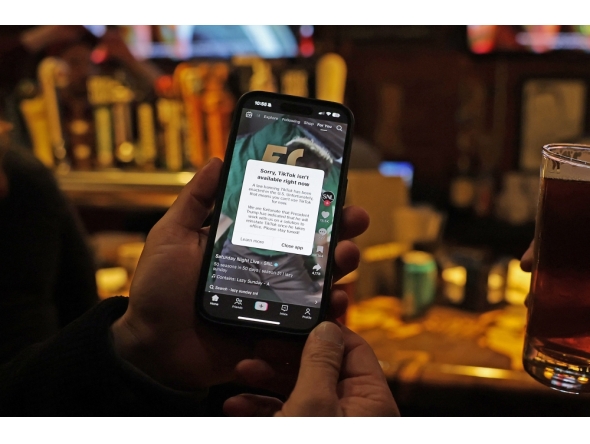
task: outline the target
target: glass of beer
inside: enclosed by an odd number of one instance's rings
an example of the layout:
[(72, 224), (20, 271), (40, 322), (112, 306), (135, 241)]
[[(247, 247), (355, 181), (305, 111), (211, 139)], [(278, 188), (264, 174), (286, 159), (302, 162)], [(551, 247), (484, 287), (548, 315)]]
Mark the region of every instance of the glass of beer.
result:
[(534, 256), (531, 290), (528, 300), (528, 315), (523, 357), (524, 367), (531, 376), (548, 387), (571, 393), (590, 393), (590, 165), (590, 146), (567, 144), (551, 144), (543, 147), (542, 155), (540, 191), (536, 222)]

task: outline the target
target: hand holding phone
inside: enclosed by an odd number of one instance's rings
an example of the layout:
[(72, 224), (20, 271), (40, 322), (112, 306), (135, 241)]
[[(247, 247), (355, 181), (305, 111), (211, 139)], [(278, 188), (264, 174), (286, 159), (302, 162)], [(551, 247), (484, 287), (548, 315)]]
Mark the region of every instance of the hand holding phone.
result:
[(346, 190), (346, 180), (353, 122), (352, 113), (342, 104), (262, 92), (252, 92), (243, 96), (238, 103), (235, 113), (211, 229), (196, 297), (197, 312), (205, 319), (216, 323), (267, 330), (289, 334), (307, 334), (325, 318), (328, 306), (337, 236)]
[[(112, 329), (115, 350), (118, 355), (163, 385), (180, 390), (192, 390), (230, 381), (234, 378), (234, 368), (241, 359), (254, 357), (254, 341), (245, 334), (239, 336), (204, 323), (195, 316), (194, 297), (198, 284), (198, 270), (202, 265), (204, 250), (210, 230), (202, 225), (209, 214), (216, 195), (222, 164), (220, 160), (214, 159), (200, 170), (181, 192), (174, 204), (150, 232), (130, 290), (129, 306), (125, 314), (113, 324)], [(340, 277), (356, 268), (359, 256), (358, 248), (351, 242), (345, 240), (365, 232), (368, 225), (368, 214), (358, 207), (349, 207), (343, 211), (338, 246), (335, 250), (334, 278)], [(330, 304), (333, 308), (331, 316), (336, 317), (343, 313), (347, 303), (345, 294), (335, 292)]]
[(370, 346), (358, 335), (345, 327), (331, 322), (324, 322), (314, 329), (307, 339), (297, 371), (293, 376), (292, 385), (285, 384), (284, 373), (274, 371), (264, 362), (252, 360), (242, 362), (236, 370), (241, 379), (248, 385), (284, 395), (287, 399), (285, 403), (276, 398), (249, 394), (242, 394), (228, 399), (224, 404), (224, 411), (231, 416), (399, 416), (399, 411), (378, 360)]

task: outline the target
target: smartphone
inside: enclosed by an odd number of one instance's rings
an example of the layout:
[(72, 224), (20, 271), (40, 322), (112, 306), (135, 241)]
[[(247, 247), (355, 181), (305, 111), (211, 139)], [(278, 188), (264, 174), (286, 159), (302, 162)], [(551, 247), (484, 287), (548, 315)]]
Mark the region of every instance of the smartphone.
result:
[(197, 311), (206, 320), (227, 325), (248, 327), (296, 335), (306, 335), (324, 319), (328, 307), (337, 234), (347, 186), (347, 173), (353, 127), (353, 115), (347, 107), (337, 103), (264, 92), (250, 92), (241, 97), (236, 107), (222, 171), (219, 192), (211, 219), (210, 232), (196, 296)]

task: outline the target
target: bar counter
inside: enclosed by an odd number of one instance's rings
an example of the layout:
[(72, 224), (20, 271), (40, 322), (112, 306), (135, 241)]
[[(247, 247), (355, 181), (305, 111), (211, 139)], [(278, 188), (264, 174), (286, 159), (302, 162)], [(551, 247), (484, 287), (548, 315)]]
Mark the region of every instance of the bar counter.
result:
[(480, 313), (473, 313), (446, 306), (432, 306), (425, 315), (414, 320), (402, 321), (402, 305), (397, 297), (377, 296), (360, 302), (349, 307), (345, 324), (362, 336), (373, 348), (379, 360), (403, 415), (472, 416), (584, 416), (590, 415), (590, 396), (565, 394), (545, 387), (531, 378), (523, 369), (521, 360), (526, 311), (524, 306), (509, 305), (501, 309)]
[(147, 209), (166, 210), (173, 203), (181, 189), (188, 183), (195, 173), (190, 171), (176, 172), (138, 172), (113, 169), (101, 171), (72, 171), (56, 174), (60, 187), (76, 205), (102, 208)]

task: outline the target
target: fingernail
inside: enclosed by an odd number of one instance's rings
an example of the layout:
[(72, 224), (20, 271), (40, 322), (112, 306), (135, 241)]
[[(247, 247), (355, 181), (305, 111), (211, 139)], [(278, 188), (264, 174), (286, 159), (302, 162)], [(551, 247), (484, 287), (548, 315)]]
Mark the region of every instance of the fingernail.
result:
[(324, 322), (314, 329), (314, 333), (319, 339), (337, 344), (342, 347), (344, 342), (342, 333), (339, 327), (335, 324), (331, 322)]

